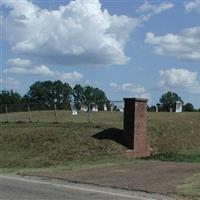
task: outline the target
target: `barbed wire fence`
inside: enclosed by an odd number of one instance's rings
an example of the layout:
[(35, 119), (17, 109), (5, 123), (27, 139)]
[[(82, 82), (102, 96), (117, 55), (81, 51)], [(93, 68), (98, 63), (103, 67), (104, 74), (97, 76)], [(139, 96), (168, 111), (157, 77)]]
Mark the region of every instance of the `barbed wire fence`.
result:
[(110, 123), (115, 122), (119, 122), (119, 123), (123, 122), (124, 101), (110, 101), (106, 102), (96, 101), (97, 102), (76, 103), (78, 102), (63, 103), (41, 104), (0, 104), (0, 122), (6, 122), (4, 123), (15, 122), (51, 122), (55, 123), (70, 122), (81, 122), (79, 123), (92, 122), (101, 123), (105, 122)]

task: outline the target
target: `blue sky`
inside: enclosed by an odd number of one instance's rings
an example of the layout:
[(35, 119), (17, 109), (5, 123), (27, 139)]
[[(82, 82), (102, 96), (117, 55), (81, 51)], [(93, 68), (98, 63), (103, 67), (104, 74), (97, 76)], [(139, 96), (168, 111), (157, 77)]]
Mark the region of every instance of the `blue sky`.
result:
[(2, 4), (0, 29), (1, 27), (1, 45), (2, 49), (1, 60), (1, 88), (14, 90), (24, 94), (32, 83), (38, 80), (59, 80), (68, 82), (72, 85), (79, 83), (84, 85), (88, 84), (103, 89), (111, 100), (120, 100), (125, 97), (138, 97), (149, 98), (151, 104), (156, 104), (163, 93), (170, 90), (179, 94), (185, 102), (190, 102), (199, 108), (200, 102), (200, 1), (120, 1), (114, 0), (104, 1), (98, 0), (52, 1), (42, 1), (38, 0), (28, 1), (13, 1), (5, 0)]

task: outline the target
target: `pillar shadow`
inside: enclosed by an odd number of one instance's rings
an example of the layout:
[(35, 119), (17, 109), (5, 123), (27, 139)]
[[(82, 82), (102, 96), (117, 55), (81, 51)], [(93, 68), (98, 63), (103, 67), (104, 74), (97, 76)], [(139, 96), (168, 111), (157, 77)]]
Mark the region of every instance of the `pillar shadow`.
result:
[(123, 134), (123, 130), (115, 128), (108, 128), (110, 129), (106, 129), (92, 136), (93, 137), (96, 139), (101, 140), (105, 140), (103, 139), (110, 140), (111, 140), (125, 147), (127, 147), (124, 141)]

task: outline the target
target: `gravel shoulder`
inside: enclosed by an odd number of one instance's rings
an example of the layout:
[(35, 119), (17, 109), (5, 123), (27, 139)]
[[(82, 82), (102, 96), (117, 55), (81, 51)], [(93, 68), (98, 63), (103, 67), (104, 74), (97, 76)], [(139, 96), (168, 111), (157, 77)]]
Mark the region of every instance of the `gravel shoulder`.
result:
[(37, 176), (42, 177), (46, 177), (85, 183), (98, 185), (125, 189), (143, 191), (152, 193), (169, 194), (177, 194), (177, 186), (182, 185), (187, 179), (191, 177), (196, 173), (200, 173), (200, 164), (196, 163), (180, 163), (170, 162), (148, 161), (135, 162), (137, 163), (116, 165), (112, 166), (104, 166), (87, 169), (83, 169), (74, 171), (46, 171), (38, 172), (22, 173), (21, 175)]

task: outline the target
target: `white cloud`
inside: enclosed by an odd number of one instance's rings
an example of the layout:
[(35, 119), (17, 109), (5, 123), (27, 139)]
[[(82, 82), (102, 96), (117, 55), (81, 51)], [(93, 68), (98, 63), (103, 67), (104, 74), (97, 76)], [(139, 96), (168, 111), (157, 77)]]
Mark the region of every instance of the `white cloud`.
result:
[(56, 74), (61, 81), (66, 82), (75, 82), (83, 78), (83, 75), (81, 73), (74, 71), (70, 73), (61, 73), (57, 72)]
[(4, 73), (21, 74), (31, 75), (44, 76), (56, 78), (64, 82), (75, 82), (81, 80), (83, 77), (84, 76), (80, 73), (75, 71), (71, 72), (64, 72), (54, 71), (52, 70), (48, 67), (44, 65), (42, 65), (40, 66), (32, 67), (32, 66), (28, 68), (26, 67), (20, 67), (16, 66), (12, 67), (8, 67), (8, 68), (4, 70)]
[(38, 75), (49, 76), (54, 76), (55, 74), (55, 72), (50, 69), (46, 66), (44, 65), (40, 65), (42, 66), (38, 66), (30, 70), (30, 74)]
[(120, 85), (116, 83), (110, 83), (109, 86), (119, 92), (121, 92), (135, 97), (142, 98), (150, 98), (150, 94), (145, 91), (147, 90), (143, 87), (138, 85), (135, 85), (131, 83), (125, 83)]
[(160, 73), (160, 81), (158, 85), (158, 86), (160, 89), (162, 88), (170, 90), (176, 90), (190, 93), (199, 94), (200, 94), (200, 83), (197, 79), (197, 72), (193, 72), (186, 69), (178, 68), (171, 68), (173, 69), (165, 70), (166, 71), (161, 70)]
[(3, 6), (9, 7), (10, 12), (4, 18), (4, 27), (3, 27), (5, 38), (10, 45), (13, 51), (28, 56), (36, 56), (44, 63), (52, 63), (66, 65), (99, 65), (122, 64), (126, 63), (129, 58), (125, 55), (124, 50), (131, 31), (139, 25), (139, 20), (123, 15), (111, 15), (107, 10), (102, 8), (101, 3), (97, 0), (90, 1), (90, 3), (86, 0), (78, 0), (72, 1), (64, 6), (60, 6), (57, 10), (53, 10), (43, 9), (30, 1), (24, 0), (23, 2), (7, 1), (3, 1)]
[(9, 66), (23, 67), (27, 67), (31, 65), (31, 64), (30, 60), (26, 59), (16, 58), (11, 58), (13, 59), (8, 59), (7, 64)]
[(19, 87), (20, 83), (19, 81), (11, 77), (8, 77), (0, 79), (0, 83), (2, 87), (2, 88), (11, 89), (17, 89)]
[(42, 65), (41, 66), (37, 66), (32, 68), (20, 67), (15, 66), (4, 70), (5, 73), (22, 74), (38, 75), (49, 76), (54, 76), (54, 72), (47, 67), (48, 66)]
[(163, 2), (159, 4), (155, 5), (157, 4), (151, 4), (147, 1), (146, 1), (136, 10), (138, 14), (139, 13), (143, 15), (141, 17), (143, 21), (148, 21), (152, 16), (160, 13), (173, 8), (174, 6), (174, 4), (170, 2)]
[(200, 60), (200, 26), (195, 26), (195, 27), (184, 29), (179, 35), (177, 34), (168, 33), (168, 34), (161, 36), (157, 36), (153, 33), (149, 32), (146, 34), (146, 38), (145, 42), (149, 44), (154, 45), (154, 50), (156, 54), (161, 55), (175, 56), (178, 58), (183, 59)]
[(113, 83), (113, 82), (108, 85), (113, 88), (118, 88), (118, 84), (117, 83)]
[(193, 11), (194, 10), (200, 12), (200, 0), (196, 0), (187, 2), (184, 3), (185, 9), (188, 13), (189, 12)]

